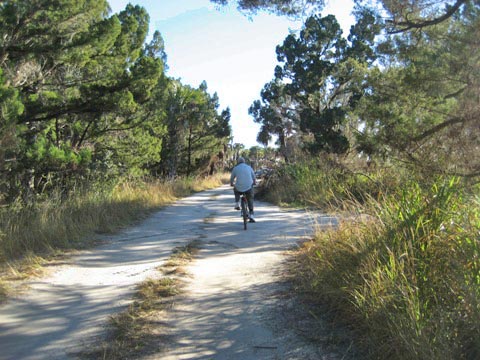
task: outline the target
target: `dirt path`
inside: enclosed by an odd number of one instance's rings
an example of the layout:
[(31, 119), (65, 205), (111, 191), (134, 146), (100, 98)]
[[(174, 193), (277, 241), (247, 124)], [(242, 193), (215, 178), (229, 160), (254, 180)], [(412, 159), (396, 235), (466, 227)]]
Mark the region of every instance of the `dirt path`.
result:
[(326, 224), (336, 221), (332, 218), (319, 216), (315, 219), (301, 211), (288, 211), (263, 203), (257, 203), (256, 214), (259, 222), (250, 225), (247, 231), (243, 230), (238, 213), (232, 209), (232, 194), (229, 187), (224, 187), (196, 194), (156, 213), (140, 225), (111, 238), (107, 244), (76, 256), (58, 268), (47, 278), (32, 281), (29, 293), (0, 307), (0, 359), (68, 359), (94, 337), (100, 335), (108, 316), (123, 309), (128, 302), (136, 284), (155, 273), (155, 268), (168, 259), (174, 247), (184, 245), (194, 240), (200, 240), (202, 249), (198, 257), (187, 269), (192, 275), (188, 282), (184, 298), (177, 303), (167, 320), (170, 344), (166, 352), (152, 354), (144, 359), (298, 359), (319, 358), (318, 349), (310, 348), (276, 320), (282, 301), (280, 293), (284, 290), (278, 276), (284, 256), (283, 252), (311, 233), (313, 224)]

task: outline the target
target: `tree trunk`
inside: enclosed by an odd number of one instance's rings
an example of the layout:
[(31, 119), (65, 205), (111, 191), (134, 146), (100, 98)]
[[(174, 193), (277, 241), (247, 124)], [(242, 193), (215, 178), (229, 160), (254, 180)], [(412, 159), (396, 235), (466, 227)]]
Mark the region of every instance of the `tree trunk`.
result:
[(188, 140), (187, 153), (187, 176), (190, 176), (191, 168), (191, 164), (192, 146), (192, 125), (190, 125), (189, 130)]
[(286, 140), (285, 134), (282, 132), (279, 133), (280, 152), (284, 158), (286, 163), (289, 163), (289, 158), (287, 153)]

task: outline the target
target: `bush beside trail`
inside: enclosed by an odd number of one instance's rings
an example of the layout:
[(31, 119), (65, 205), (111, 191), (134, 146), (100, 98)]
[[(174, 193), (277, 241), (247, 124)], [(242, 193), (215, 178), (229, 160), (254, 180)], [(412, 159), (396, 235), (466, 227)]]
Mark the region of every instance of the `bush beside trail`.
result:
[(375, 197), (393, 190), (401, 186), (401, 179), (396, 172), (389, 169), (382, 169), (368, 174), (360, 170), (355, 171), (345, 167), (340, 167), (332, 162), (322, 163), (317, 160), (311, 160), (292, 164), (286, 164), (274, 170), (262, 184), (261, 195), (265, 200), (278, 204), (285, 204), (312, 208), (331, 209), (337, 211), (348, 206), (352, 200), (362, 203), (369, 197)]
[(277, 198), (278, 202), (336, 210), (340, 214), (347, 215), (338, 227), (319, 232), (296, 253), (293, 271), (297, 291), (321, 308), (328, 308), (332, 322), (350, 327), (355, 335), (355, 346), (367, 359), (479, 359), (480, 352), (480, 202), (478, 185), (467, 186), (458, 178), (439, 177), (435, 179), (421, 179), (406, 172), (402, 175), (400, 171), (395, 174), (398, 179), (388, 172), (364, 175), (339, 168), (310, 163), (289, 165), (276, 173), (277, 178), (269, 181), (268, 198), (288, 194), (283, 198)]

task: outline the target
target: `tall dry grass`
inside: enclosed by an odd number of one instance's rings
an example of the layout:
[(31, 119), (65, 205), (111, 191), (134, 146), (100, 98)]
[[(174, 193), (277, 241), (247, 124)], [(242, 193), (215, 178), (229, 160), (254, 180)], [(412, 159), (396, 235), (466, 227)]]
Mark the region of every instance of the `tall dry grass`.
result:
[[(109, 233), (131, 224), (141, 219), (154, 210), (171, 203), (180, 197), (186, 196), (194, 192), (216, 187), (226, 182), (226, 174), (221, 174), (208, 178), (189, 178), (172, 181), (126, 182), (120, 183), (112, 189), (90, 189), (86, 191), (78, 191), (66, 199), (59, 195), (28, 206), (23, 206), (19, 203), (0, 209), (0, 265), (11, 271), (16, 271), (16, 263), (19, 259), (20, 265), (25, 269), (25, 262), (37, 262), (43, 257), (56, 252), (72, 249), (76, 249), (91, 245), (96, 233)], [(0, 279), (0, 294), (6, 292), (6, 285)]]
[[(356, 346), (364, 357), (370, 359), (480, 359), (480, 205), (479, 188), (466, 188), (455, 178), (440, 178), (429, 183), (416, 181), (414, 176), (401, 178), (395, 187), (368, 190), (359, 196), (352, 196), (358, 189), (349, 190), (347, 185), (344, 190), (336, 184), (332, 187), (332, 181), (317, 179), (317, 192), (339, 198), (322, 204), (341, 204), (341, 210), (353, 214), (336, 228), (317, 233), (312, 241), (305, 244), (298, 254), (295, 271), (299, 291), (310, 296), (320, 306), (329, 308), (333, 319), (354, 330)], [(294, 186), (284, 191), (295, 195), (295, 189), (303, 189), (313, 177), (296, 176)], [(303, 184), (296, 183), (300, 179), (306, 179)], [(396, 184), (389, 180), (381, 184)], [(353, 179), (350, 184), (357, 185)]]
[(354, 171), (330, 162), (319, 161), (315, 159), (310, 161), (287, 164), (279, 168), (267, 180), (265, 186), (272, 191), (267, 190), (264, 196), (266, 200), (278, 204), (285, 204), (306, 207), (339, 209), (352, 199), (362, 202), (369, 196), (375, 197), (388, 192), (392, 189), (398, 187), (400, 179), (398, 171), (392, 171), (388, 169), (379, 169), (374, 172)]
[(381, 203), (374, 201), (368, 204), (370, 216), (359, 222), (344, 222), (338, 229), (318, 234), (302, 255), (304, 268), (310, 269), (306, 273), (316, 275), (302, 278), (302, 283), (340, 313), (357, 330), (357, 337), (368, 358), (381, 359), (477, 359), (480, 354), (480, 273), (480, 249), (478, 235), (480, 228), (480, 213), (477, 205), (470, 207), (448, 189), (448, 198), (445, 197), (445, 187), (441, 186), (426, 197), (422, 192), (413, 192), (402, 198), (390, 198)]

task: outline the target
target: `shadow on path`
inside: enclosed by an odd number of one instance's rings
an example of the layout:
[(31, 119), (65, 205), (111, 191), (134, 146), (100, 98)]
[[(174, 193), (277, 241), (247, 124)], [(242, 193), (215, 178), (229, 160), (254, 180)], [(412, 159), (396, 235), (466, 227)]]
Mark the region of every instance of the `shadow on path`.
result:
[[(256, 212), (257, 222), (244, 231), (238, 212), (233, 210), (233, 193), (229, 187), (222, 187), (193, 195), (157, 212), (137, 226), (130, 228), (115, 236), (104, 236), (105, 244), (93, 249), (82, 252), (54, 270), (48, 277), (31, 281), (27, 293), (11, 300), (0, 307), (0, 360), (66, 359), (88, 340), (102, 335), (104, 326), (109, 316), (122, 310), (130, 301), (136, 284), (156, 274), (156, 268), (166, 261), (175, 247), (187, 245), (193, 239), (202, 239), (203, 250), (197, 263), (201, 263), (202, 259), (228, 259), (238, 266), (227, 270), (241, 274), (246, 271), (263, 271), (267, 273), (277, 257), (269, 258), (270, 254), (276, 254), (294, 245), (302, 237), (310, 235), (315, 222), (322, 224), (336, 223), (334, 218), (321, 216), (311, 216), (301, 211), (284, 211), (265, 203), (257, 203)], [(272, 279), (258, 277), (258, 283), (246, 283), (240, 287), (238, 282), (243, 280), (231, 278), (237, 284), (226, 284), (220, 275), (227, 269), (218, 268), (204, 274), (213, 282), (208, 284), (208, 289), (218, 290), (215, 296), (196, 294), (193, 311), (186, 308), (179, 308), (185, 318), (196, 319), (183, 332), (193, 334), (196, 338), (194, 351), (202, 358), (211, 358), (212, 351), (222, 359), (223, 354), (242, 353), (248, 346), (251, 355), (251, 342), (259, 338), (256, 333), (262, 330), (260, 324), (262, 310), (256, 307), (266, 301), (264, 295), (271, 284)], [(263, 261), (263, 266), (248, 267), (252, 261)], [(182, 341), (186, 342), (181, 349), (189, 349), (189, 341), (187, 336)], [(264, 348), (253, 348), (260, 352), (268, 350)], [(242, 334), (232, 338), (227, 334)], [(214, 309), (212, 314), (206, 309)]]

